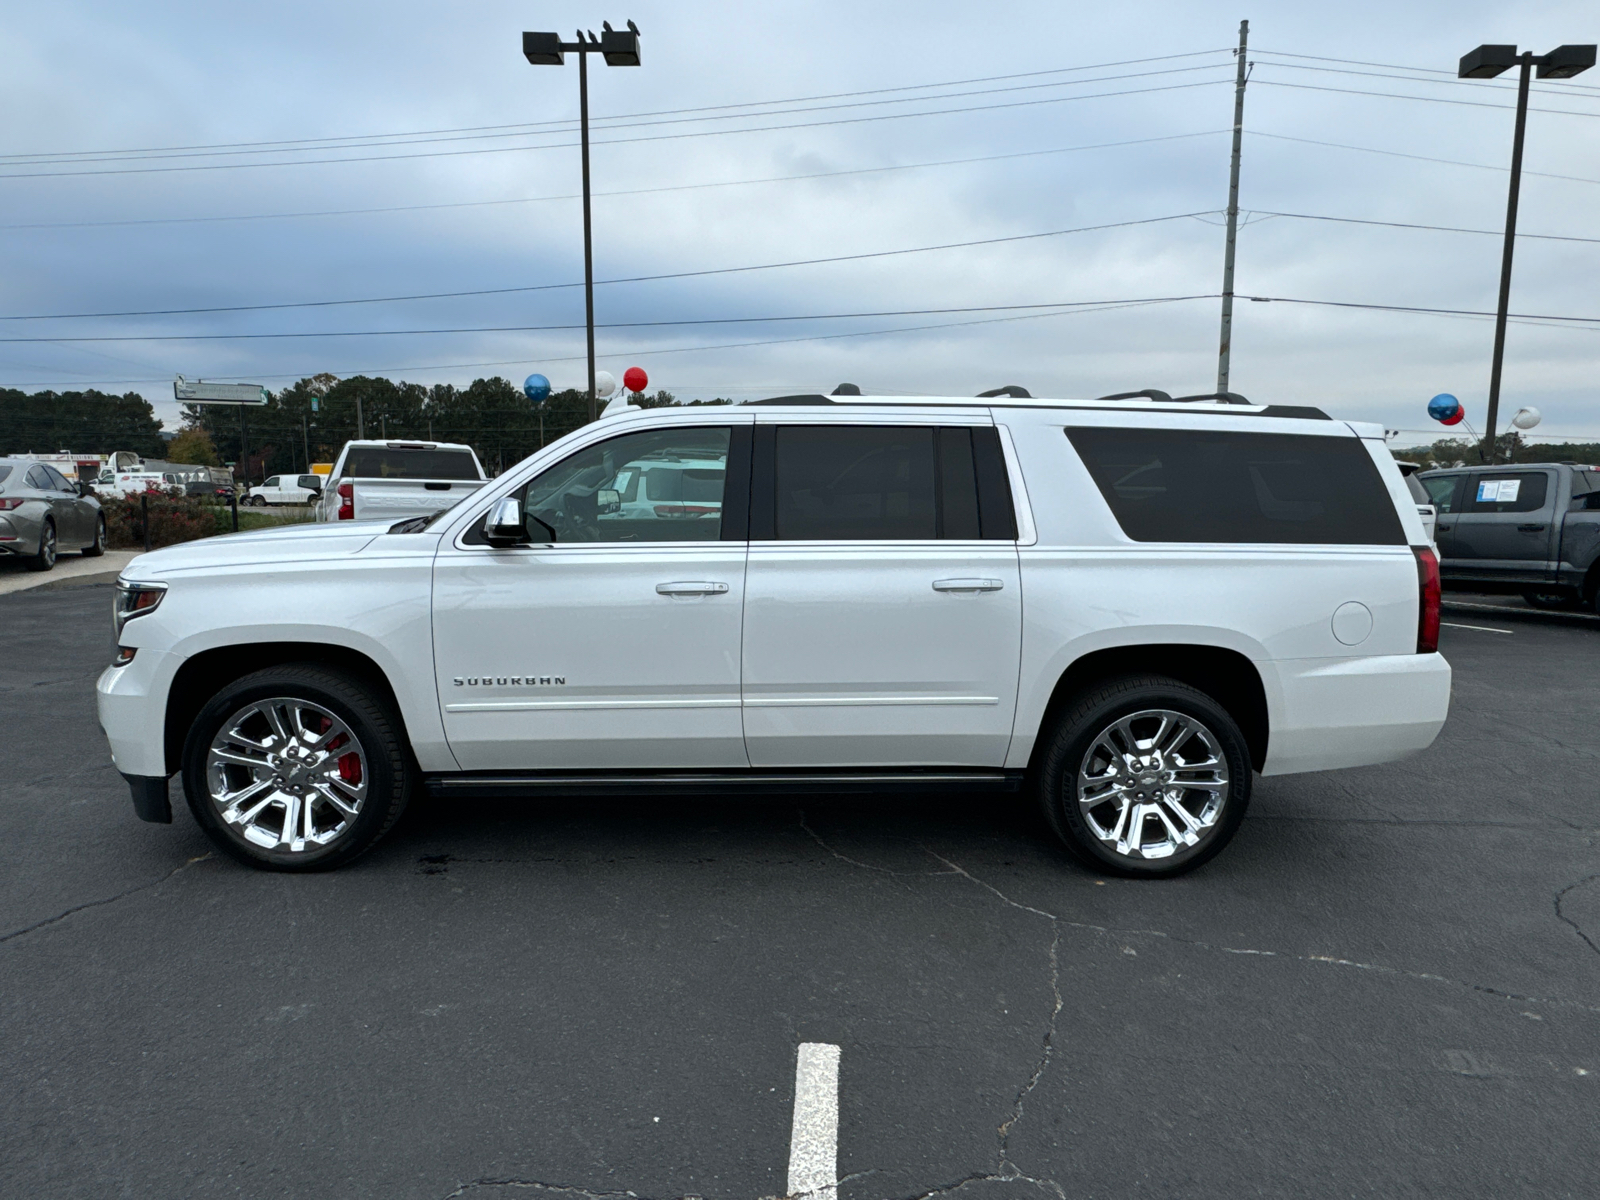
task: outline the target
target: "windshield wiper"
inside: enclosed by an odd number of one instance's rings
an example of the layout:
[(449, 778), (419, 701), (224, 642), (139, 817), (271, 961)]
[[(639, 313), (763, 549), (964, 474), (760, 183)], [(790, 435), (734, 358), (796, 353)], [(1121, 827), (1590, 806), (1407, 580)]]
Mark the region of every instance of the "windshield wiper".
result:
[(391, 526), (387, 532), (391, 534), (410, 534), (422, 532), (432, 520), (432, 514), (405, 519)]

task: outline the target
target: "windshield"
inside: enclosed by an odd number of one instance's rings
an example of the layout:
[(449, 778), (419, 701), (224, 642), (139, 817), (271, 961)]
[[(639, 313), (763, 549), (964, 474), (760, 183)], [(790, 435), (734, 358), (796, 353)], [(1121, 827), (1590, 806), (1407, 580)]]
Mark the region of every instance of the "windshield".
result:
[(425, 449), (382, 447), (356, 447), (349, 450), (341, 477), (360, 478), (437, 480), (477, 480), (481, 478), (471, 452), (464, 450)]

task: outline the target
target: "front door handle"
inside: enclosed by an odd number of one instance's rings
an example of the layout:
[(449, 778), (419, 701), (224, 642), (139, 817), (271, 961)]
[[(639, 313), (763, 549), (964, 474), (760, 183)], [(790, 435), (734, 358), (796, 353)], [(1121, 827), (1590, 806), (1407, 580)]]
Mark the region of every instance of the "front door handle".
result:
[(1519, 524), (1517, 528), (1522, 532), (1538, 532), (1542, 531), (1547, 527), (1543, 524)]
[(658, 594), (670, 596), (679, 595), (705, 595), (724, 594), (729, 591), (729, 584), (722, 582), (698, 581), (678, 581), (658, 583), (655, 589)]
[(972, 593), (996, 591), (1003, 589), (1003, 581), (998, 579), (984, 578), (954, 578), (933, 581), (932, 587), (935, 591), (957, 593)]
[(1446, 532), (1451, 530), (1453, 526), (1441, 523), (1436, 526), (1437, 530), (1441, 532)]

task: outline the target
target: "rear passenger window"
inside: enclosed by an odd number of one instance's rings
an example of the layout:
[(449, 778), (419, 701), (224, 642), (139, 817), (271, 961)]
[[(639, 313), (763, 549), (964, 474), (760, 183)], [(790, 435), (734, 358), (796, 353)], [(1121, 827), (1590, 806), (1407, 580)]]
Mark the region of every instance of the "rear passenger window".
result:
[(1067, 428), (1066, 432), (1126, 535), (1138, 542), (1165, 542), (1405, 545), (1403, 529), (1386, 485), (1362, 442), (1358, 438), (1224, 431), (1097, 428)]
[(1536, 511), (1544, 507), (1548, 491), (1548, 477), (1545, 472), (1533, 472), (1469, 476), (1469, 490), (1465, 511), (1472, 513), (1515, 513)]
[(930, 428), (789, 426), (776, 430), (776, 536), (783, 540), (933, 540), (936, 536), (934, 431)]
[(757, 426), (755, 445), (755, 482), (751, 500), (751, 537), (756, 540), (1015, 540), (1016, 525), (998, 432), (991, 427), (842, 426)]

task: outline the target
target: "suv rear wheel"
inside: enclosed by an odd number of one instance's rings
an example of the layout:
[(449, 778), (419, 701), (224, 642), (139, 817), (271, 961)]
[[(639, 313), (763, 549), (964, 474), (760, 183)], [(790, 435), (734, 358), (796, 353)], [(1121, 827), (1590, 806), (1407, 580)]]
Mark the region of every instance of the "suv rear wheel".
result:
[(285, 871), (323, 870), (343, 865), (374, 845), (396, 823), (410, 796), (413, 780), (399, 716), (367, 684), (349, 674), (309, 664), (296, 664), (257, 671), (223, 687), (202, 709), (188, 733), (183, 753), (184, 791), (194, 817), (218, 847), (235, 859), (260, 868)]
[(1103, 682), (1075, 699), (1057, 722), (1045, 747), (1038, 775), (1039, 798), (1047, 821), (1073, 854), (1092, 869), (1133, 877), (1158, 878), (1179, 875), (1213, 858), (1232, 839), (1244, 817), (1252, 782), (1250, 755), (1243, 736), (1231, 715), (1209, 696), (1174, 679), (1156, 676), (1130, 676)]

